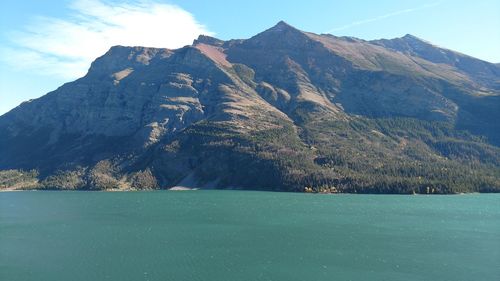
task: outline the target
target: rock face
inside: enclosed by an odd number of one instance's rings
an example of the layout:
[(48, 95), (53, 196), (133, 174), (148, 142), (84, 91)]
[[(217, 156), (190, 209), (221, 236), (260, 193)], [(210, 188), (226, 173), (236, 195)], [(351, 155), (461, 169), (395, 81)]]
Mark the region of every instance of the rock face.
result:
[(87, 75), (38, 99), (25, 102), (0, 118), (0, 170), (0, 188), (26, 175), (21, 171), (32, 170), (28, 188), (120, 189), (169, 188), (189, 179), (191, 185), (202, 187), (302, 191), (306, 185), (314, 190), (405, 193), (431, 191), (442, 193), (468, 191), (500, 191), (500, 68), (496, 65), (438, 47), (410, 35), (390, 40), (366, 41), (354, 38), (308, 33), (281, 22), (275, 26), (249, 39), (225, 41), (202, 35), (191, 45), (176, 50), (116, 46), (92, 63)]

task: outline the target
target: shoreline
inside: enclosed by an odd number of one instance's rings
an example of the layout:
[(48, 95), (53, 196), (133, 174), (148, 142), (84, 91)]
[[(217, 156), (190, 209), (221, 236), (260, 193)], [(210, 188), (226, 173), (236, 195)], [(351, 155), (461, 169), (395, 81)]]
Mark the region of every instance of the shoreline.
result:
[(435, 196), (458, 195), (490, 194), (499, 194), (500, 192), (464, 192), (460, 193), (424, 194), (416, 193), (418, 194), (398, 193), (358, 193), (360, 192), (352, 193), (313, 193), (301, 192), (283, 191), (263, 190), (241, 189), (208, 189), (194, 188), (179, 186), (175, 186), (167, 189), (151, 189), (147, 190), (125, 189), (95, 190), (86, 190), (78, 189), (74, 190), (68, 189), (0, 189), (0, 193), (5, 192), (74, 192), (107, 192), (111, 193), (116, 192), (151, 192), (174, 191), (208, 191), (212, 190), (219, 191), (249, 191), (260, 192), (283, 193), (309, 194), (312, 195), (388, 195), (411, 196)]

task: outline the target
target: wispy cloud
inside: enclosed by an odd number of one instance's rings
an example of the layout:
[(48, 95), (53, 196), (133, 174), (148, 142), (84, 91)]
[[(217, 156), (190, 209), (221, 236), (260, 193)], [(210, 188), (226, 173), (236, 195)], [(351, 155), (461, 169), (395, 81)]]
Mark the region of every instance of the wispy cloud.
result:
[(213, 34), (206, 27), (196, 21), (193, 15), (177, 6), (149, 1), (106, 2), (102, 0), (75, 0), (70, 6), (71, 14), (64, 18), (40, 17), (33, 19), (31, 23), (21, 30), (13, 31), (10, 37), (11, 45), (0, 48), (0, 59), (14, 67), (69, 79), (82, 76), (95, 58), (103, 54), (113, 45), (142, 46), (172, 48), (177, 48), (191, 43), (198, 34)]
[(357, 26), (378, 21), (397, 16), (430, 8), (440, 5), (440, 2), (436, 2), (417, 7), (400, 10), (379, 16), (371, 18), (361, 20), (350, 23), (339, 27), (333, 28), (325, 32), (326, 33), (330, 33), (347, 29)]

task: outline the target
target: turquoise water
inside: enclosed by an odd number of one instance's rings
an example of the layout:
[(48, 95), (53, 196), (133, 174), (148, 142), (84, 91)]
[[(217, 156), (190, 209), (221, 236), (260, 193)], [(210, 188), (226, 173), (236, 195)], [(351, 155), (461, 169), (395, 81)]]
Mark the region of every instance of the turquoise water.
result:
[(157, 192), (0, 192), (0, 279), (6, 281), (55, 280), (205, 280), (301, 280), (500, 280), (500, 194), (439, 196), (335, 195), (232, 191), (165, 191)]

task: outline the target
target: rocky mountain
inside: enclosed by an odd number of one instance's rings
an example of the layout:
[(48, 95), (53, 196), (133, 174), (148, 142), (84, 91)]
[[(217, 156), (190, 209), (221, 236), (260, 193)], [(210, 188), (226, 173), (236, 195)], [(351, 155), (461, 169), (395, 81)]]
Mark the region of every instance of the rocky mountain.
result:
[(137, 189), (168, 188), (178, 185), (193, 187), (304, 191), (384, 193), (448, 193), (474, 191), (487, 192), (500, 191), (500, 71), (497, 65), (441, 48), (410, 35), (395, 39), (370, 41), (301, 31), (283, 22), (249, 39), (225, 41), (202, 35), (189, 46), (174, 50), (153, 48), (116, 46), (94, 61), (85, 76), (37, 99), (25, 102), (0, 118), (0, 188), (90, 189)]
[(403, 37), (389, 40), (384, 39), (371, 41), (371, 43), (379, 45), (411, 56), (418, 57), (437, 64), (443, 64), (451, 66), (472, 77), (480, 85), (486, 88), (491, 87), (497, 90), (500, 90), (500, 68), (496, 65), (456, 52), (435, 46), (430, 43), (409, 34), (408, 34)]

